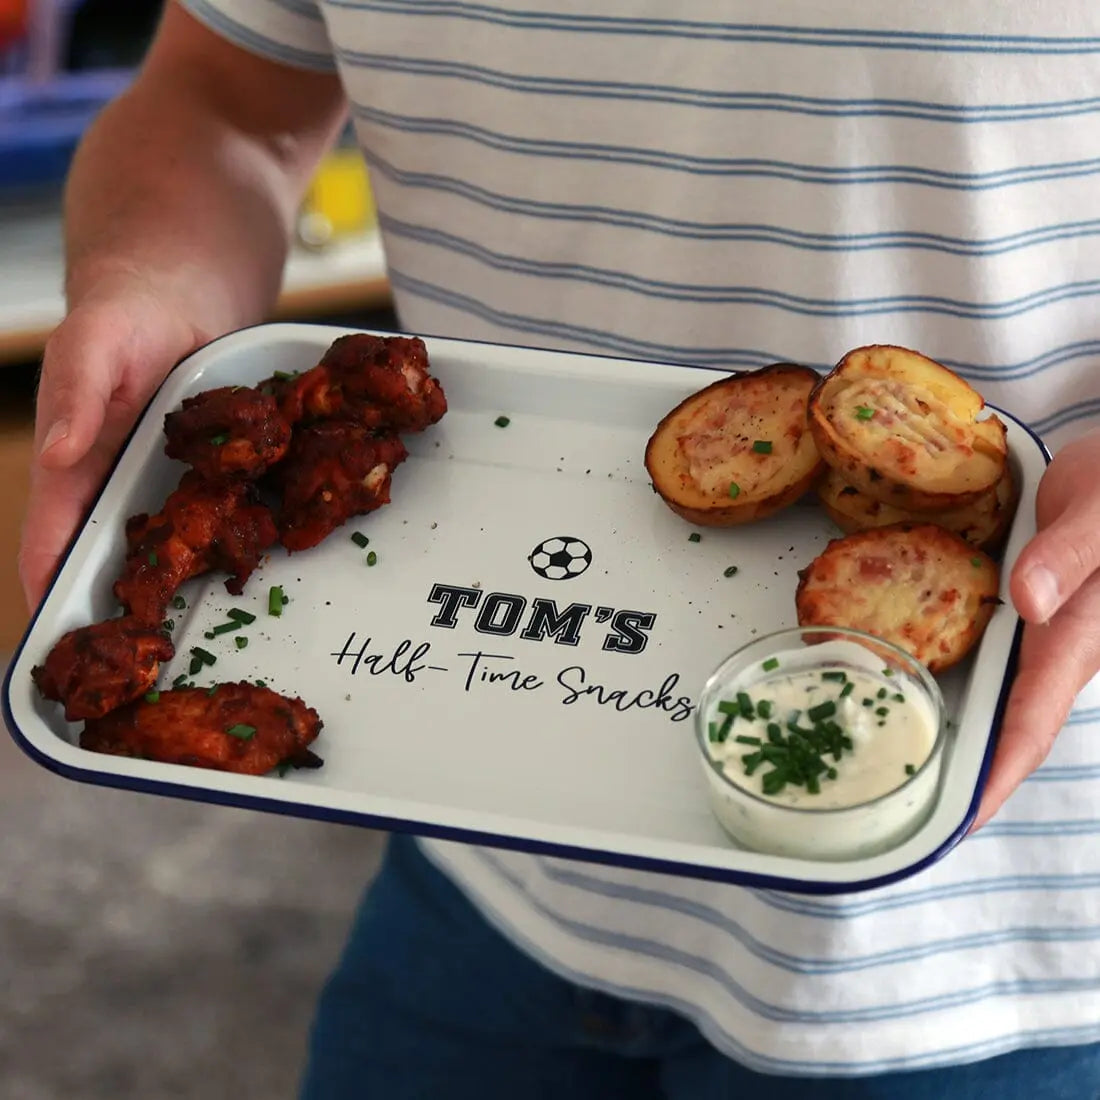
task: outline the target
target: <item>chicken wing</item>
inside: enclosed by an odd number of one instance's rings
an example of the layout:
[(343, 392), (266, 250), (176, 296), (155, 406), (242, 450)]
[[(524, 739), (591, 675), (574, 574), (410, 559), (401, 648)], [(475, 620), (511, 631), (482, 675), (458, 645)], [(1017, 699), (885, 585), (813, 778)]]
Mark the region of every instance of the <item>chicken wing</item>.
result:
[(438, 421), (448, 408), (440, 382), (430, 375), (426, 345), (418, 338), (355, 334), (338, 338), (328, 349), (318, 365), (300, 375), (289, 377), (277, 376), (264, 384), (275, 396), (285, 419), (291, 423), (337, 417), (353, 420), (368, 428), (386, 428), (402, 431), (419, 431)]
[(315, 546), (352, 516), (370, 512), (388, 503), (392, 470), (408, 456), (405, 447), (397, 436), (372, 433), (360, 425), (345, 421), (324, 421), (296, 430), (288, 456), (275, 472), (283, 500), (279, 520), (279, 538), (289, 551), (299, 551)]
[(249, 387), (235, 386), (211, 389), (184, 400), (180, 408), (166, 415), (163, 428), (167, 439), (165, 451), (168, 456), (186, 462), (208, 480), (217, 480), (232, 477), (255, 479), (284, 455), (289, 444), (291, 428), (281, 414), (274, 396)]
[(160, 624), (171, 596), (185, 580), (213, 569), (232, 574), (225, 587), (231, 594), (240, 594), (249, 575), (257, 568), (264, 552), (279, 539), (271, 511), (256, 499), (252, 485), (240, 481), (207, 482), (190, 470), (166, 501), (163, 510), (154, 516), (141, 515), (130, 518), (126, 527), (128, 553), (122, 577), (115, 584), (113, 592), (129, 613), (147, 624)]
[(319, 767), (322, 761), (308, 749), (324, 725), (316, 712), (299, 699), (285, 697), (270, 689), (246, 682), (218, 684), (215, 689), (185, 688), (163, 692), (154, 700), (137, 701), (86, 724), (80, 738), (80, 747), (99, 752), (252, 775), (264, 774), (284, 762), (297, 767)]
[(132, 617), (122, 617), (69, 631), (56, 643), (43, 664), (32, 669), (32, 676), (43, 697), (65, 704), (65, 718), (70, 721), (98, 718), (146, 693), (155, 685), (160, 663), (174, 657), (174, 648), (167, 635)]

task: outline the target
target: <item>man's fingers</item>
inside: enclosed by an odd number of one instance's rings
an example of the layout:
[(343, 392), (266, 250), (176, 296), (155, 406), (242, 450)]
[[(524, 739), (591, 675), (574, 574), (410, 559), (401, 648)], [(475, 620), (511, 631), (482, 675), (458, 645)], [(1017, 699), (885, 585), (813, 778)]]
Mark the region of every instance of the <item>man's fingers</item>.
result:
[(1091, 678), (1100, 661), (1100, 574), (1085, 583), (1072, 603), (1046, 624), (1025, 626), (1018, 672), (1009, 698), (989, 779), (974, 828), (984, 825), (1022, 781), (1044, 761), (1080, 690)]
[(115, 346), (74, 316), (58, 329), (47, 344), (39, 387), (36, 418), (36, 459), (44, 468), (57, 469), (69, 468), (86, 455), (100, 435), (123, 366)]
[(87, 503), (97, 490), (106, 468), (106, 463), (96, 460), (83, 463), (74, 468), (56, 471), (42, 469), (34, 470), (24, 529), (34, 530), (34, 540), (24, 539), (20, 548), (18, 564), (20, 576), (29, 608), (37, 607), (54, 574), (59, 556), (63, 553), (86, 510)]
[(1036, 508), (1039, 532), (1022, 552), (1015, 566), (1011, 580), (1011, 595), (1018, 612), (1028, 622), (1045, 623), (1100, 567), (1100, 473), (1095, 464), (1097, 437), (1092, 434), (1072, 443), (1056, 457), (1040, 486)]

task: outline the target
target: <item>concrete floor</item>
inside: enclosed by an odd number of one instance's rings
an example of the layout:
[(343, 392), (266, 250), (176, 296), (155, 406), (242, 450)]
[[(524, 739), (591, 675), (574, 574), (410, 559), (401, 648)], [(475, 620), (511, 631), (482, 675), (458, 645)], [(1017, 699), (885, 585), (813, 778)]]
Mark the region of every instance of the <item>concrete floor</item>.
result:
[(0, 1095), (6, 1100), (278, 1100), (294, 1097), (313, 1005), (321, 984), (340, 950), (355, 905), (380, 856), (383, 838), (369, 832), (90, 787), (57, 778), (25, 757), (5, 734), (0, 734)]

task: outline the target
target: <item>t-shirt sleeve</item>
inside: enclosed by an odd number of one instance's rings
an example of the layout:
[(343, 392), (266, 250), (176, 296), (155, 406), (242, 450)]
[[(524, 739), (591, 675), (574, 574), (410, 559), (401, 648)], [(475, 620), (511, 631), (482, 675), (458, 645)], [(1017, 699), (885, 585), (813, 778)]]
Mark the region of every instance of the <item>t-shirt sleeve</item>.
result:
[(335, 64), (327, 30), (316, 0), (178, 0), (182, 7), (217, 34), (250, 52), (295, 67), (324, 72), (335, 71)]

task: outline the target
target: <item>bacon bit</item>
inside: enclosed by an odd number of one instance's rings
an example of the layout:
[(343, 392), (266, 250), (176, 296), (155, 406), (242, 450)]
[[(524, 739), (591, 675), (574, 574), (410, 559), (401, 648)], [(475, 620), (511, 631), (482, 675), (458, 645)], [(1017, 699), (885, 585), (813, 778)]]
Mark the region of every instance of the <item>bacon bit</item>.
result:
[(859, 574), (863, 577), (890, 577), (893, 571), (892, 564), (889, 558), (879, 556), (877, 557), (865, 557), (860, 559), (859, 568)]

